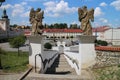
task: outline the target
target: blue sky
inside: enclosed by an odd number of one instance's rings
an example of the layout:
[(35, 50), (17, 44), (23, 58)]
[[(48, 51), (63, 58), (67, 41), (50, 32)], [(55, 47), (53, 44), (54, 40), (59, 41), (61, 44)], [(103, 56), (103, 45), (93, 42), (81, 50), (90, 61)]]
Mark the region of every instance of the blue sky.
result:
[(78, 7), (81, 7), (85, 5), (89, 8), (87, 9), (94, 8), (95, 10), (95, 15), (94, 13), (95, 18), (93, 23), (92, 24), (93, 27), (103, 26), (104, 25), (108, 25), (112, 27), (120, 27), (120, 0), (6, 0), (6, 2), (4, 2), (0, 9), (0, 16), (2, 15), (2, 11), (5, 7), (6, 8), (8, 16), (9, 16), (10, 22), (11, 24), (26, 25), (30, 25), (29, 20), (29, 12), (32, 7), (35, 9), (40, 8), (43, 10), (44, 10), (45, 15), (44, 13), (43, 25), (45, 23), (49, 24), (60, 23), (74, 24), (73, 23), (81, 24), (80, 23), (78, 20), (78, 11), (77, 13)]

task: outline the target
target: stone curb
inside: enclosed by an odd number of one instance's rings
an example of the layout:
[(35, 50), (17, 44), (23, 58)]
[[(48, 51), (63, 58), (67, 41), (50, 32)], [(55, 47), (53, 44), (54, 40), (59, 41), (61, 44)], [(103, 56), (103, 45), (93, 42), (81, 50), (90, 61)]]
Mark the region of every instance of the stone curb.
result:
[(23, 80), (30, 72), (33, 68), (34, 67), (30, 67), (19, 79), (16, 80)]

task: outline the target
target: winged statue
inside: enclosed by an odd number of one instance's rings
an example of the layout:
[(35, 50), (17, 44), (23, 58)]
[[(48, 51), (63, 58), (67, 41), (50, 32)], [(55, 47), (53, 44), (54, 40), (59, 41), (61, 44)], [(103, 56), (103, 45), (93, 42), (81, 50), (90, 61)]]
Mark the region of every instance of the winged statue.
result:
[(43, 26), (42, 24), (42, 21), (44, 17), (43, 18), (44, 12), (45, 11), (41, 11), (41, 8), (37, 8), (36, 12), (34, 9), (35, 8), (31, 8), (29, 16), (31, 18), (29, 20), (32, 25), (32, 34), (36, 35), (34, 34), (40, 34), (41, 36), (42, 32)]
[(92, 27), (90, 22), (92, 21), (93, 23), (94, 19), (94, 9), (93, 8), (89, 10), (87, 10), (87, 6), (83, 6), (82, 8), (78, 8), (78, 12), (79, 20), (81, 23), (81, 28), (83, 31), (83, 35), (92, 35)]

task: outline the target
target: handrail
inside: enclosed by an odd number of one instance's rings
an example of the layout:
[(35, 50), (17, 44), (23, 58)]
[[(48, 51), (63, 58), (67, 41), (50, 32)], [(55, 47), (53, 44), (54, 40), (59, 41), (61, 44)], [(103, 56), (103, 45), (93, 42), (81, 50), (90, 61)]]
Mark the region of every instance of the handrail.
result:
[(78, 69), (79, 69), (79, 67), (78, 62), (79, 64), (78, 60), (76, 60), (72, 58), (66, 54), (64, 54), (65, 56), (69, 58), (72, 62), (73, 63), (75, 63), (76, 64)]
[(49, 63), (53, 58), (54, 60), (54, 57), (58, 54), (54, 54), (52, 58), (43, 60), (43, 58), (41, 54), (39, 53), (40, 54), (36, 54), (35, 57), (35, 73), (36, 71), (36, 57), (39, 56), (40, 56), (41, 60), (43, 64), (43, 68), (45, 68), (46, 64)]

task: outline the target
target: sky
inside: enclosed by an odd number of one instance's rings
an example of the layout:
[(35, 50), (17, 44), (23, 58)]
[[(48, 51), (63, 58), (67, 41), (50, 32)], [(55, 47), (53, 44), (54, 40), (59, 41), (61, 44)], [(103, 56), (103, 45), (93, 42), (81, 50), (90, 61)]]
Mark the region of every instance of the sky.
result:
[(80, 25), (80, 23), (78, 19), (78, 10), (79, 6), (80, 8), (85, 5), (87, 6), (88, 10), (92, 8), (94, 8), (94, 22), (92, 22), (92, 26), (95, 27), (103, 26), (107, 25), (111, 27), (120, 27), (120, 0), (6, 0), (2, 5), (0, 8), (0, 16), (2, 16), (2, 12), (4, 8), (7, 10), (7, 15), (9, 16), (10, 22), (11, 25), (15, 24), (22, 25), (31, 25), (29, 21), (29, 13), (31, 8), (34, 8), (36, 10), (37, 8), (41, 8), (44, 12), (44, 15), (43, 24), (47, 24), (62, 23), (67, 23), (68, 25), (76, 23), (76, 24)]

